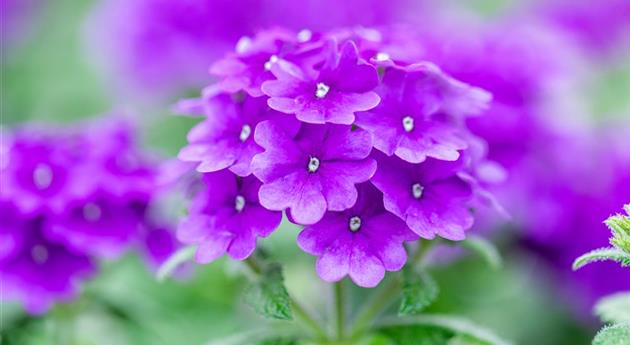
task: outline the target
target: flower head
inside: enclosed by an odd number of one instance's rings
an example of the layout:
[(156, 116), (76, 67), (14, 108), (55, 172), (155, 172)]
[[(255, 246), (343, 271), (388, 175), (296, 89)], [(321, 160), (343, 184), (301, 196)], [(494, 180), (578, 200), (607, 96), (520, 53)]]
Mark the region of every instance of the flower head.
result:
[(262, 91), (270, 97), (268, 103), (271, 108), (287, 114), (295, 114), (297, 119), (304, 122), (317, 124), (330, 123), (350, 125), (354, 122), (355, 112), (369, 110), (378, 105), (380, 98), (373, 90), (378, 85), (378, 76), (374, 67), (360, 60), (357, 48), (353, 42), (349, 41), (343, 44), (339, 50), (333, 42), (329, 42), (326, 59), (320, 70), (305, 70), (296, 65), (284, 60), (278, 61), (271, 70), (276, 78), (262, 84)]
[(260, 202), (264, 207), (274, 210), (290, 209), (291, 218), (302, 224), (310, 224), (320, 221), (326, 210), (340, 211), (350, 208), (355, 204), (357, 197), (356, 184), (364, 182), (371, 178), (376, 169), (376, 162), (368, 156), (371, 150), (371, 139), (369, 133), (359, 129), (353, 131), (349, 126), (331, 125), (313, 125), (303, 124), (298, 131), (291, 132), (282, 127), (278, 121), (265, 121), (258, 125), (255, 135), (256, 142), (263, 147), (265, 151), (255, 156), (252, 162), (252, 168), (255, 176), (263, 182), (260, 192)]
[(350, 209), (340, 212), (327, 212), (320, 221), (305, 228), (298, 237), (298, 244), (305, 252), (318, 256), (317, 265), (317, 272), (325, 281), (337, 281), (348, 275), (361, 287), (374, 287), (383, 279), (385, 271), (399, 271), (406, 262), (407, 256), (402, 241), (416, 241), (417, 237), (402, 220), (385, 210), (382, 201), (382, 194), (367, 182), (358, 186), (359, 194), (356, 204)]
[(202, 174), (203, 187), (196, 196), (190, 208), (190, 213), (180, 224), (177, 235), (181, 242), (198, 244), (196, 258), (197, 262), (206, 263), (213, 261), (226, 253), (236, 260), (243, 260), (251, 255), (255, 248), (257, 237), (266, 237), (272, 233), (281, 222), (281, 212), (267, 210), (260, 205), (258, 199), (258, 194), (261, 183), (253, 176), (241, 178), (225, 170), (219, 172)]

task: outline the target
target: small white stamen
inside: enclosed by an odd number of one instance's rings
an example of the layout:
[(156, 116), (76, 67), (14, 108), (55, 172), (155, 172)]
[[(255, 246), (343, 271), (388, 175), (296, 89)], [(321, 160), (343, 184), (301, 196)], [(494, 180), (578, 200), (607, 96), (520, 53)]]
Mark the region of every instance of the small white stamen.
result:
[(361, 218), (357, 216), (353, 216), (355, 217), (350, 218), (349, 223), (349, 229), (353, 232), (355, 232), (359, 230), (361, 226)]
[(421, 184), (417, 183), (416, 183), (412, 185), (412, 194), (415, 199), (419, 199), (422, 197), (424, 188)]
[(414, 127), (414, 120), (412, 117), (408, 116), (405, 116), (402, 121), (403, 127), (406, 132), (410, 132), (413, 131)]
[(36, 167), (33, 172), (33, 181), (37, 188), (41, 190), (48, 188), (52, 184), (53, 176), (52, 168), (48, 165), (43, 163), (39, 163)]
[(97, 221), (101, 218), (102, 212), (101, 208), (97, 205), (93, 203), (87, 203), (87, 204), (83, 206), (82, 211), (84, 219), (88, 221), (93, 222)]
[(235, 209), (237, 212), (241, 212), (244, 208), (246, 203), (244, 197), (240, 195), (237, 195), (235, 199)]
[(378, 61), (386, 61), (390, 59), (390, 58), (389, 54), (382, 52), (380, 52), (376, 54), (375, 59)]
[(317, 98), (324, 98), (328, 93), (330, 89), (330, 87), (324, 83), (320, 83), (322, 82), (318, 83), (317, 82), (316, 90), (315, 94)]
[(297, 38), (298, 42), (303, 43), (311, 40), (312, 36), (312, 32), (311, 31), (307, 29), (302, 29), (304, 30), (299, 31), (297, 35)]
[(250, 136), (252, 131), (251, 127), (249, 125), (245, 124), (246, 125), (243, 125), (240, 133), (239, 138), (242, 142), (246, 141)]
[(314, 157), (310, 157), (308, 165), (308, 171), (311, 173), (313, 173), (317, 171), (320, 165), (320, 162), (318, 158)]
[(34, 261), (39, 264), (42, 264), (46, 262), (48, 258), (48, 250), (42, 245), (36, 245), (31, 248), (31, 256)]
[(276, 55), (272, 55), (266, 63), (265, 61), (264, 68), (266, 71), (270, 71), (273, 65), (273, 64), (277, 63), (279, 59), (278, 58)]

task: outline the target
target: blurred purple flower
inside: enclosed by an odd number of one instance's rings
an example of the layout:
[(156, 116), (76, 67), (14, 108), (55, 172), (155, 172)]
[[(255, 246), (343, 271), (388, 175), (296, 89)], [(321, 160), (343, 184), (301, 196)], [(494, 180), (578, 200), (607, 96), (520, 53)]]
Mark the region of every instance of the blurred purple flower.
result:
[(298, 245), (306, 252), (319, 257), (317, 261), (317, 271), (320, 277), (326, 281), (339, 281), (348, 274), (357, 285), (364, 287), (374, 287), (382, 280), (386, 271), (397, 271), (401, 269), (407, 260), (407, 254), (402, 242), (416, 240), (417, 236), (411, 231), (404, 222), (384, 209), (382, 201), (383, 195), (367, 182), (358, 186), (359, 194), (356, 204), (351, 208), (342, 212), (327, 212), (320, 221), (312, 225), (305, 227), (298, 237)]
[(315, 125), (303, 124), (299, 131), (288, 131), (280, 125), (278, 121), (264, 121), (256, 128), (255, 141), (264, 148), (265, 152), (256, 155), (252, 162), (252, 168), (255, 176), (263, 182), (260, 192), (260, 202), (264, 207), (274, 210), (283, 210), (289, 208), (292, 219), (301, 224), (312, 224), (320, 220), (326, 211), (342, 211), (353, 206), (357, 198), (356, 184), (364, 182), (373, 176), (376, 169), (376, 162), (368, 156), (372, 148), (370, 135), (366, 131), (360, 130), (351, 131), (350, 126), (332, 125)]
[(180, 223), (177, 234), (178, 239), (183, 242), (197, 244), (196, 261), (200, 263), (208, 263), (217, 259), (226, 253), (236, 260), (243, 260), (250, 256), (255, 249), (257, 237), (267, 237), (279, 226), (282, 216), (281, 212), (269, 211), (260, 205), (258, 199), (258, 193), (261, 183), (253, 176), (241, 178), (228, 171), (224, 170), (219, 172), (202, 174), (203, 187), (195, 197), (189, 211), (189, 215)]
[(30, 218), (21, 217), (16, 209), (9, 202), (1, 202), (0, 207), (1, 220), (0, 235), (2, 242), (2, 257), (0, 257), (0, 288), (3, 300), (16, 300), (21, 301), (28, 312), (35, 314), (45, 313), (56, 301), (68, 301), (74, 298), (78, 289), (78, 283), (82, 280), (89, 277), (96, 269), (91, 260), (86, 256), (75, 253), (62, 246), (49, 241), (42, 235), (42, 217)]

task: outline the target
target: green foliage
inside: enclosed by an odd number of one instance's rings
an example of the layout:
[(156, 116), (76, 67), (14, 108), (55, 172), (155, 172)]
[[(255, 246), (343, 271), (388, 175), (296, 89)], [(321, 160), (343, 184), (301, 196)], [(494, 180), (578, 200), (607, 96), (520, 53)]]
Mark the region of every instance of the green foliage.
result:
[(630, 323), (630, 292), (624, 292), (611, 295), (603, 298), (598, 301), (595, 307), (595, 312), (603, 322), (622, 323)]
[(630, 204), (624, 206), (627, 215), (623, 215), (619, 214), (609, 217), (605, 222), (611, 231), (613, 236), (610, 240), (611, 244), (617, 248), (629, 254), (630, 254)]
[(386, 335), (392, 339), (396, 345), (461, 345), (465, 344), (470, 345), (508, 345), (510, 343), (502, 339), (486, 329), (474, 324), (468, 320), (456, 317), (437, 315), (424, 315), (420, 316), (393, 319), (383, 322), (379, 328), (379, 332)]
[(206, 345), (297, 345), (298, 341), (293, 337), (275, 336), (267, 329), (257, 330), (244, 332), (231, 336), (211, 341)]
[(465, 240), (461, 242), (462, 246), (476, 253), (482, 257), (490, 267), (496, 270), (502, 267), (502, 258), (499, 251), (493, 243), (481, 237), (473, 235), (469, 235)]
[(426, 271), (415, 272), (412, 266), (406, 266), (402, 271), (402, 277), (403, 281), (402, 290), (402, 300), (399, 309), (399, 315), (417, 315), (436, 300), (439, 292), (439, 288), (436, 282)]
[(595, 262), (608, 260), (613, 261), (620, 263), (622, 267), (630, 266), (630, 254), (624, 252), (616, 248), (600, 248), (587, 253), (579, 257), (574, 261), (573, 266), (573, 270), (577, 270), (583, 267), (588, 264)]
[(194, 257), (196, 250), (196, 246), (188, 246), (182, 248), (177, 251), (172, 255), (162, 264), (158, 270), (156, 275), (157, 279), (161, 282), (165, 280), (173, 274), (175, 270), (179, 267), (184, 263), (189, 261)]
[(620, 324), (606, 327), (599, 331), (592, 343), (594, 345), (626, 345), (630, 344), (630, 324)]
[(261, 274), (257, 281), (248, 287), (245, 292), (245, 302), (249, 305), (259, 314), (266, 317), (283, 320), (293, 320), (290, 298), (284, 285), (284, 281), (282, 273), (282, 267), (278, 264), (270, 264), (262, 268)]

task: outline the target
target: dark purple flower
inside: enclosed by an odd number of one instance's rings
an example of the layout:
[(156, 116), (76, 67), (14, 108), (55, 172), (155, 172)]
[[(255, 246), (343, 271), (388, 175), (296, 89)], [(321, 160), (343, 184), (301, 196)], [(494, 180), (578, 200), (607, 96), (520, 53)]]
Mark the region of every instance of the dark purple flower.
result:
[(473, 194), (471, 186), (457, 174), (463, 170), (463, 158), (453, 162), (437, 160), (430, 158), (420, 164), (411, 164), (394, 157), (387, 157), (381, 154), (376, 154), (379, 168), (371, 181), (384, 195), (384, 207), (405, 221), (410, 228), (421, 237), (427, 239), (433, 239), (436, 235), (451, 240), (464, 240), (466, 231), (473, 225), (474, 219), (468, 206), (468, 202), (472, 199)]
[(466, 149), (465, 130), (459, 123), (464, 115), (476, 114), (485, 109), (491, 97), (487, 92), (460, 82), (441, 72), (434, 64), (420, 63), (404, 67), (391, 67), (386, 69), (379, 91), (382, 100), (379, 106), (369, 111), (358, 113), (356, 117), (356, 124), (365, 129), (373, 135), (375, 148), (390, 156), (394, 154), (410, 163), (421, 163), (428, 157), (452, 161), (458, 159), (460, 150)]
[(332, 282), (340, 280), (348, 274), (357, 285), (364, 287), (374, 287), (382, 280), (386, 271), (396, 271), (401, 269), (407, 260), (406, 250), (403, 245), (403, 241), (412, 241), (417, 239), (417, 235), (412, 232), (402, 220), (383, 209), (383, 195), (374, 187), (367, 183), (358, 186), (359, 194), (356, 204), (351, 208), (342, 212), (327, 212), (320, 221), (305, 228), (298, 237), (298, 244), (304, 251), (319, 257), (316, 265), (319, 276), (326, 281)]
[(109, 116), (89, 123), (78, 128), (87, 138), (89, 167), (93, 169), (92, 176), (98, 176), (97, 180), (100, 190), (122, 199), (130, 199), (147, 201), (158, 192), (157, 186), (158, 168), (159, 160), (154, 157), (147, 151), (142, 149), (138, 142), (139, 136), (136, 128), (132, 122), (116, 115)]
[(281, 121), (264, 121), (258, 125), (255, 135), (256, 142), (264, 148), (265, 152), (256, 155), (252, 161), (253, 174), (264, 183), (260, 190), (260, 201), (263, 206), (272, 210), (283, 210), (289, 208), (292, 219), (301, 224), (312, 224), (320, 220), (326, 211), (342, 211), (353, 206), (357, 198), (356, 184), (364, 182), (373, 176), (376, 169), (376, 162), (368, 156), (372, 148), (370, 134), (359, 129), (353, 131), (350, 126), (332, 125), (315, 125), (303, 124), (298, 131), (290, 131), (281, 125)]
[(62, 301), (67, 302), (76, 296), (79, 281), (87, 277), (94, 272), (95, 267), (88, 257), (72, 252), (60, 245), (52, 243), (41, 234), (42, 219), (38, 217), (29, 219), (17, 217), (17, 210), (7, 203), (1, 203), (0, 212), (2, 216), (2, 226), (0, 230), (0, 237), (2, 241), (2, 257), (0, 257), (0, 287), (2, 299), (20, 301), (28, 312), (35, 314), (45, 313), (55, 302)]
[(272, 66), (271, 70), (277, 79), (264, 82), (262, 86), (262, 91), (271, 98), (267, 101), (271, 108), (287, 114), (295, 114), (300, 121), (319, 124), (327, 123), (346, 124), (353, 124), (355, 117), (354, 112), (370, 110), (379, 104), (380, 98), (373, 90), (378, 85), (378, 76), (374, 67), (360, 60), (356, 45), (352, 42), (345, 42), (337, 53), (336, 44), (330, 42), (328, 57), (320, 71), (310, 71), (284, 60), (280, 60)]
[(69, 201), (81, 197), (94, 190), (95, 186), (95, 181), (87, 176), (84, 163), (85, 154), (79, 151), (80, 144), (84, 142), (77, 137), (69, 135), (53, 135), (41, 129), (30, 128), (17, 130), (12, 133), (7, 133), (0, 145), (3, 156), (0, 168), (0, 199), (10, 199), (23, 212), (32, 214), (46, 211), (61, 212)]
[[(202, 172), (213, 172), (228, 168), (237, 175), (244, 176), (251, 174), (250, 162), (255, 154), (262, 152), (262, 148), (254, 142), (254, 130), (260, 121), (274, 117), (277, 113), (267, 107), (266, 101), (262, 98), (245, 97), (244, 99), (234, 99), (237, 97), (226, 94), (219, 94), (207, 99), (200, 100), (206, 119), (194, 127), (188, 134), (189, 145), (185, 146), (179, 153), (178, 158), (183, 161), (190, 162), (198, 162), (197, 171)], [(188, 107), (199, 108), (188, 101)]]
[(139, 230), (144, 220), (144, 206), (130, 201), (121, 200), (104, 193), (99, 193), (88, 199), (71, 202), (63, 213), (47, 217), (44, 223), (44, 230), (47, 237), (56, 242), (62, 243), (75, 252), (81, 253), (104, 258), (115, 258), (128, 248), (131, 242), (137, 239)]
[(280, 223), (282, 216), (281, 212), (270, 211), (259, 205), (258, 194), (261, 183), (253, 176), (241, 178), (225, 170), (219, 172), (202, 174), (204, 188), (197, 194), (190, 207), (189, 214), (180, 224), (177, 235), (178, 239), (185, 243), (198, 244), (196, 259), (198, 263), (208, 263), (227, 253), (236, 260), (243, 260), (251, 255), (255, 248), (257, 237), (266, 237), (272, 233)]

